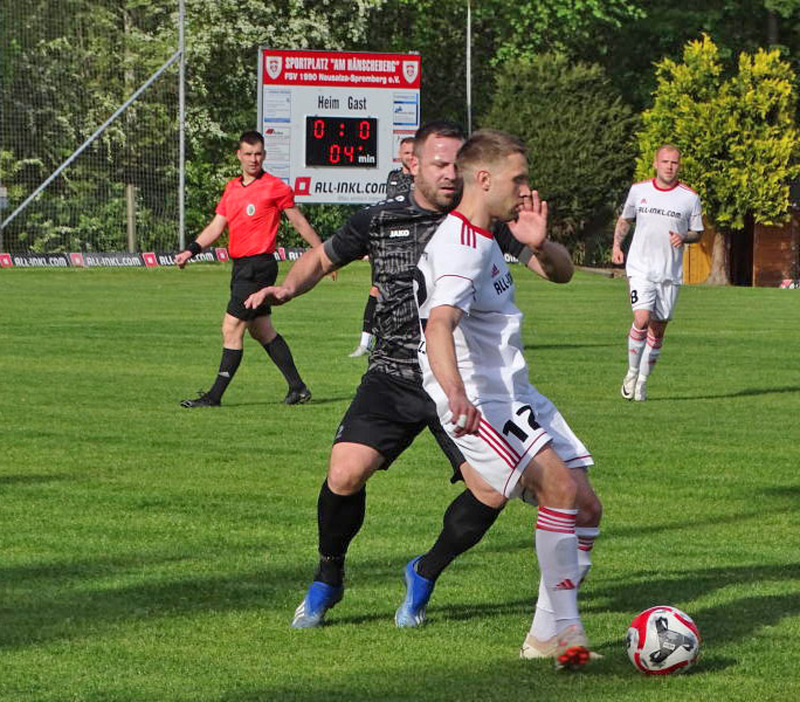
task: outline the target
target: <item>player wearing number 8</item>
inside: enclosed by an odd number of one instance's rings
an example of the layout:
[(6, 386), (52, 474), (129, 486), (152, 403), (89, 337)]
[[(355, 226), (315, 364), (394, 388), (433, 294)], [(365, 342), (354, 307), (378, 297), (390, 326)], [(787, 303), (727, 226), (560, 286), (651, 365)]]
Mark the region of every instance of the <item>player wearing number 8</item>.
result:
[(634, 184), (630, 189), (623, 211), (616, 224), (611, 261), (621, 265), (625, 259), (621, 248), (632, 222), (637, 222), (627, 259), (626, 271), (629, 281), (630, 301), (634, 318), (628, 337), (628, 371), (623, 381), (621, 395), (628, 400), (645, 401), (647, 396), (646, 383), (660, 354), (666, 327), (672, 316), (682, 281), (683, 244), (700, 241), (703, 229), (701, 203), (698, 194), (678, 180), (681, 153), (674, 145), (663, 145), (654, 153), (655, 178)]
[(417, 265), (416, 287), (420, 321), (424, 336), (419, 352), (424, 387), (435, 403), (442, 424), (481, 479), (505, 498), (535, 498), (540, 505), (535, 540), (542, 578), (539, 600), (545, 600), (553, 617), (545, 624), (535, 622), (523, 648), (522, 657), (554, 657), (557, 667), (575, 668), (586, 664), (592, 655), (578, 614), (577, 589), (581, 579), (576, 532), (578, 481), (585, 482), (584, 472), (594, 461), (553, 404), (529, 383), (521, 336), (521, 313), (514, 303), (514, 283), (503, 255), (490, 230), (493, 222), (513, 220), (527, 196), (533, 198), (533, 209), (540, 214), (541, 227), (521, 243), (537, 251), (546, 246), (547, 205), (529, 190), (525, 145), (513, 136), (492, 129), (477, 132), (460, 148), (457, 163), (465, 187), (459, 207), (449, 214), (428, 243)]

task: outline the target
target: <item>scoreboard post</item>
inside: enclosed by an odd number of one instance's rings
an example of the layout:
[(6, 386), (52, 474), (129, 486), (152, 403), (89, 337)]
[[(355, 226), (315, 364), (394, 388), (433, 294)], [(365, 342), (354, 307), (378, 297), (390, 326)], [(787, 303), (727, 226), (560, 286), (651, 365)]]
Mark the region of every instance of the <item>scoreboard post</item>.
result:
[(397, 156), (400, 139), (414, 134), (420, 123), (420, 55), (404, 54), (278, 50), (260, 48), (259, 54), (258, 89), (258, 125), (265, 138), (265, 169), (291, 186), (299, 203), (370, 203), (383, 199), (388, 171), (399, 166)]

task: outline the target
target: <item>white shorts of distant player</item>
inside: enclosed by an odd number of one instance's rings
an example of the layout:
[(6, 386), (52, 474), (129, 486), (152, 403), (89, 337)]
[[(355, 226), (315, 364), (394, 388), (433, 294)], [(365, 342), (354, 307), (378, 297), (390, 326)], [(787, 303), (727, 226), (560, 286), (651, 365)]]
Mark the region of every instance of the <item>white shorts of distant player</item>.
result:
[(653, 320), (662, 321), (667, 321), (671, 320), (681, 286), (668, 281), (656, 283), (642, 278), (630, 277), (629, 282), (629, 287), (631, 306), (632, 310), (650, 310)]
[(489, 485), (509, 499), (518, 497), (535, 505), (535, 496), (527, 492), (519, 482), (521, 475), (533, 457), (549, 444), (569, 468), (587, 468), (593, 464), (593, 459), (584, 444), (580, 441), (552, 402), (530, 385), (528, 390), (512, 398), (483, 400), (472, 398), (467, 387), (467, 394), (482, 414), (478, 435), (455, 436), (456, 426), (444, 394), (434, 398), (442, 425), (464, 455), (465, 459), (484, 479)]

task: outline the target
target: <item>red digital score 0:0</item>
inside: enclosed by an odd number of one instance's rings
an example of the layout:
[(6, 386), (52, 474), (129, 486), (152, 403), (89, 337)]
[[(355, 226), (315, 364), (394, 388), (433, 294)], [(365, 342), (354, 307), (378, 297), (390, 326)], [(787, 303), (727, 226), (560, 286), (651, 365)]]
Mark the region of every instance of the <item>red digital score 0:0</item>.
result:
[(377, 166), (377, 118), (306, 116), (306, 139), (305, 166), (340, 167), (352, 168)]

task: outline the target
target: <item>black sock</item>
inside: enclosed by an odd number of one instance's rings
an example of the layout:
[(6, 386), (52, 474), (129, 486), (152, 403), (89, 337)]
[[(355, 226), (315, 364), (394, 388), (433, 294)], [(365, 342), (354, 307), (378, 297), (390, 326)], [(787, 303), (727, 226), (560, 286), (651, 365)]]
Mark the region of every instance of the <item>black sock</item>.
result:
[(344, 564), (346, 553), (350, 543), (362, 526), (365, 513), (366, 490), (363, 486), (359, 492), (347, 496), (337, 495), (330, 490), (326, 478), (321, 488), (318, 500), (318, 521), (320, 564), (314, 579), (335, 586), (341, 586), (344, 576)]
[(443, 528), (434, 546), (418, 562), (416, 568), (418, 574), (427, 579), (435, 581), (444, 569), (459, 555), (477, 544), (492, 525), (502, 510), (489, 507), (478, 500), (469, 490), (464, 490), (450, 505), (446, 511), (443, 520)]
[(206, 394), (217, 401), (221, 400), (222, 396), (233, 378), (240, 364), (243, 354), (243, 350), (239, 349), (235, 349), (223, 348), (223, 351), (218, 373), (212, 388)]
[(368, 295), (368, 299), (364, 311), (362, 332), (370, 334), (373, 334), (373, 320), (377, 302), (377, 298), (371, 295)]
[(305, 385), (300, 377), (296, 367), (290, 350), (288, 345), (280, 334), (277, 334), (272, 341), (263, 345), (271, 359), (282, 373), (291, 390), (299, 390), (304, 389)]

